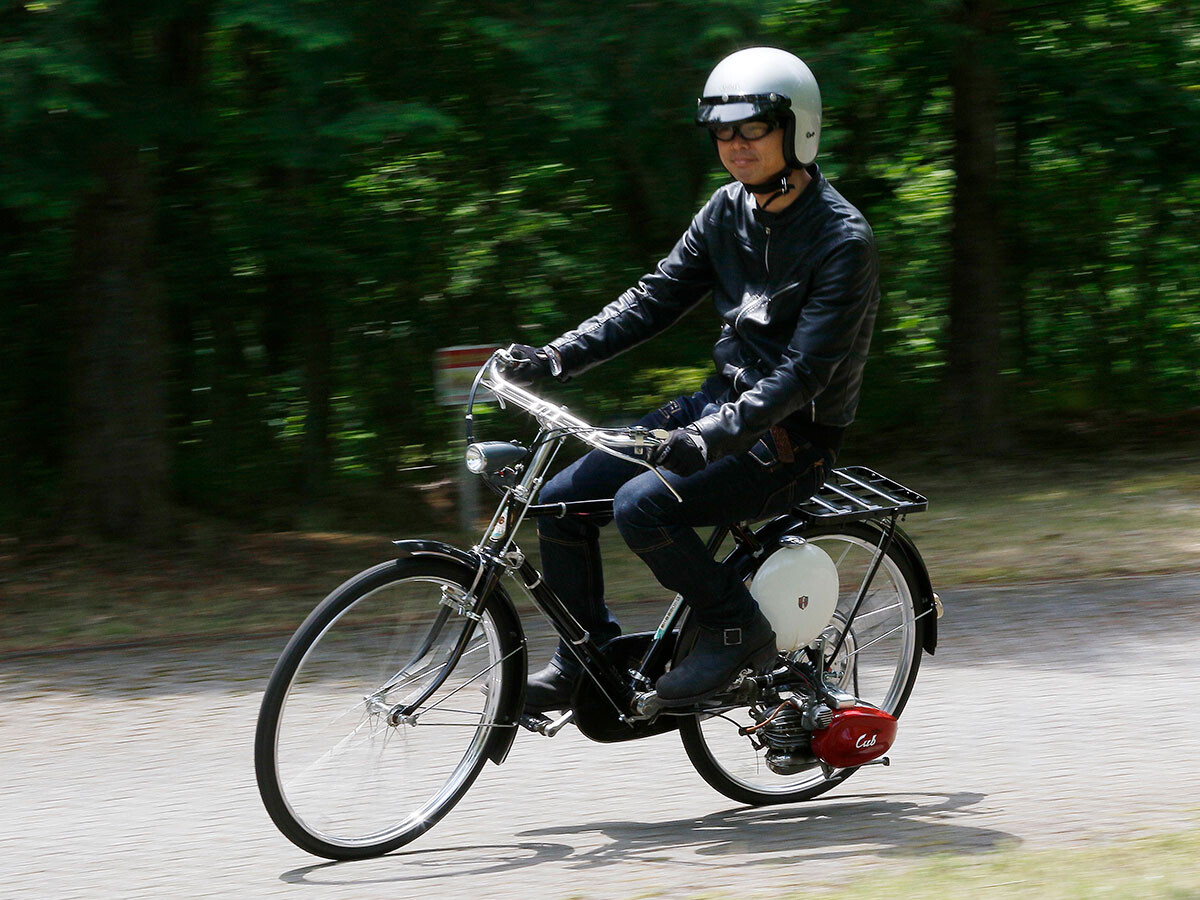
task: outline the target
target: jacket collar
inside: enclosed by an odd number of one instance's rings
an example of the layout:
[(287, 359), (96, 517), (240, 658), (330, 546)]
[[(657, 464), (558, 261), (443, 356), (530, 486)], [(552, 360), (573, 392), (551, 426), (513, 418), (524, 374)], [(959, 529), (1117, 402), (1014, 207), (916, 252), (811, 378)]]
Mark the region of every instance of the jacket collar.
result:
[(803, 210), (811, 208), (816, 201), (816, 197), (823, 191), (825, 179), (815, 161), (804, 167), (812, 179), (797, 199), (787, 207), (778, 213), (760, 209), (753, 195), (742, 186), (743, 200), (749, 204), (755, 219), (763, 224), (785, 224), (794, 220), (804, 214)]

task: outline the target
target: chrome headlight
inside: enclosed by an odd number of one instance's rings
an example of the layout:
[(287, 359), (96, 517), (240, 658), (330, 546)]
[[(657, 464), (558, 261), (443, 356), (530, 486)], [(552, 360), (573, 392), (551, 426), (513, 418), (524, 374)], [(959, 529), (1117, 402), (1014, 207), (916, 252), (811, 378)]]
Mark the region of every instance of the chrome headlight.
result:
[(517, 466), (528, 454), (528, 449), (517, 443), (490, 441), (470, 444), (466, 449), (465, 458), (467, 469), (474, 474), (497, 473), (504, 468)]
[(487, 461), (486, 455), (482, 447), (478, 444), (469, 444), (466, 450), (465, 459), (467, 469), (474, 474), (481, 474), (486, 471)]

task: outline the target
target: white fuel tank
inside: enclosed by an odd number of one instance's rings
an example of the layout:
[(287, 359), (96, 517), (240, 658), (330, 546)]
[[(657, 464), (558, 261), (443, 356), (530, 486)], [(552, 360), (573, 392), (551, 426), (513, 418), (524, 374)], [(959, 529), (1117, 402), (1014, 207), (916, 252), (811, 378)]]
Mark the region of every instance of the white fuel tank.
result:
[(783, 538), (781, 547), (767, 558), (754, 576), (749, 590), (775, 631), (779, 651), (788, 652), (807, 645), (819, 635), (832, 618), (839, 596), (839, 581), (837, 568), (827, 553), (818, 547), (791, 536)]

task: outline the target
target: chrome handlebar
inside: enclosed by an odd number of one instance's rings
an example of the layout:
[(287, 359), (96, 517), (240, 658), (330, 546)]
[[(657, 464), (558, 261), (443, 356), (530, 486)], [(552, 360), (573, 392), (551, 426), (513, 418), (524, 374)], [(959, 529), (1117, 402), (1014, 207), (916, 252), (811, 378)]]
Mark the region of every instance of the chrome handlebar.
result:
[(666, 440), (668, 432), (662, 429), (650, 429), (640, 426), (605, 428), (594, 426), (568, 411), (566, 407), (552, 403), (515, 384), (506, 378), (500, 370), (501, 363), (513, 361), (505, 349), (500, 349), (483, 365), (479, 377), (479, 384), (495, 395), (503, 407), (507, 401), (532, 415), (544, 430), (571, 434), (590, 446), (608, 454), (641, 466), (653, 472), (679, 502), (683, 499), (657, 468), (644, 459), (650, 449)]

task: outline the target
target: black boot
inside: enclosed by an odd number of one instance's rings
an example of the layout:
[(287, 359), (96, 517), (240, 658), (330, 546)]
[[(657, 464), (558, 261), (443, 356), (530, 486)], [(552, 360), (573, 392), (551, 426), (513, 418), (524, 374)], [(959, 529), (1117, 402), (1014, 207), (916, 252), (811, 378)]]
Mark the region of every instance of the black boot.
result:
[(680, 664), (659, 678), (655, 686), (659, 698), (668, 706), (687, 705), (712, 695), (729, 685), (742, 669), (762, 670), (771, 664), (777, 654), (775, 633), (761, 611), (756, 610), (754, 618), (743, 627), (711, 628), (701, 625), (695, 645)]
[(565, 710), (570, 708), (575, 687), (579, 680), (580, 673), (577, 669), (564, 665), (556, 656), (542, 669), (529, 675), (526, 686), (524, 712), (529, 713), (541, 713), (551, 710)]

